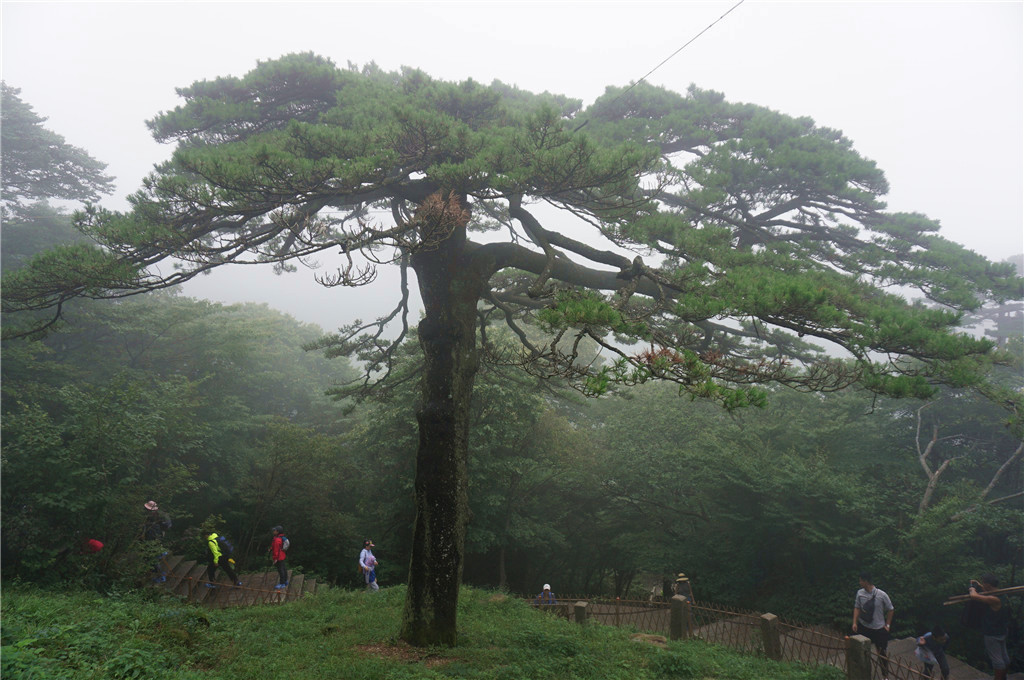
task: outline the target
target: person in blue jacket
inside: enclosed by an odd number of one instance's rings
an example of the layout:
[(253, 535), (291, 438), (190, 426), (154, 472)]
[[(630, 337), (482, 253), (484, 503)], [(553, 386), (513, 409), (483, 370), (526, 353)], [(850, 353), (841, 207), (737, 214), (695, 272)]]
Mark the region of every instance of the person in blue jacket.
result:
[(931, 631), (924, 634), (917, 639), (918, 647), (915, 654), (924, 664), (925, 675), (931, 679), (935, 665), (939, 665), (942, 680), (948, 680), (950, 672), (949, 664), (945, 653), (945, 649), (951, 639), (941, 626), (936, 626)]
[(553, 593), (549, 584), (544, 584), (542, 591), (536, 598), (536, 604), (541, 606), (557, 604), (557, 601)]

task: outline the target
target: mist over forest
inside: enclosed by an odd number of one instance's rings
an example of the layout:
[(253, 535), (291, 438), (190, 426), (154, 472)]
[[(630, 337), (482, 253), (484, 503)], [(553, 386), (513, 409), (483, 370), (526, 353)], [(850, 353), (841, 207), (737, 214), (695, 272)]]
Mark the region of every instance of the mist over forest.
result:
[[(1008, 252), (997, 262), (949, 238), (925, 212), (890, 209), (885, 172), (838, 129), (695, 86), (680, 91), (643, 82), (608, 88), (592, 102), (503, 83), (443, 79), (419, 70), (338, 64), (313, 52), (295, 52), (222, 77), (179, 83), (179, 103), (146, 121), (153, 137), (174, 149), (120, 208), (103, 204), (116, 185), (103, 160), (67, 141), (14, 83), (3, 82), (2, 161), (2, 568), (4, 582), (111, 592), (148, 586), (152, 562), (162, 551), (202, 561), (210, 527), (233, 539), (238, 572), (267, 570), (272, 525), (284, 526), (292, 543), (288, 568), (340, 589), (363, 588), (355, 560), (366, 538), (376, 543), (379, 584), (408, 587), (399, 637), (414, 646), (454, 645), (460, 585), (533, 596), (548, 582), (558, 594), (665, 599), (678, 572), (687, 574), (698, 599), (847, 631), (858, 574), (868, 570), (896, 604), (893, 637), (911, 637), (940, 624), (957, 631), (949, 653), (984, 667), (980, 636), (960, 627), (959, 610), (941, 604), (986, 572), (1017, 586), (1024, 568), (1024, 253)], [(264, 302), (217, 303), (217, 286), (277, 286), (304, 297), (296, 278), (315, 283), (338, 325), (317, 325)], [(154, 499), (174, 524), (158, 543), (143, 537), (144, 504)], [(1012, 669), (1022, 669), (1021, 599), (1010, 600)], [(90, 538), (104, 543), (97, 555), (81, 549)]]

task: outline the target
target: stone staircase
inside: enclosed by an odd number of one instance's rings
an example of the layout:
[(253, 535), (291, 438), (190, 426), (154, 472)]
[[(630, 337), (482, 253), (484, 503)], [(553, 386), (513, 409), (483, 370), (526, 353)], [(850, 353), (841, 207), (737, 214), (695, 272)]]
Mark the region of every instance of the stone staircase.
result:
[[(242, 585), (237, 586), (225, 580), (216, 582), (214, 588), (206, 587), (207, 563), (187, 560), (180, 554), (162, 558), (166, 581), (156, 584), (184, 599), (215, 608), (283, 603), (297, 600), (309, 593), (316, 592), (318, 586), (315, 579), (288, 571), (288, 588), (278, 590), (274, 588), (278, 581), (278, 575), (276, 570), (259, 573), (238, 574)], [(218, 568), (218, 579), (225, 579), (224, 571)]]

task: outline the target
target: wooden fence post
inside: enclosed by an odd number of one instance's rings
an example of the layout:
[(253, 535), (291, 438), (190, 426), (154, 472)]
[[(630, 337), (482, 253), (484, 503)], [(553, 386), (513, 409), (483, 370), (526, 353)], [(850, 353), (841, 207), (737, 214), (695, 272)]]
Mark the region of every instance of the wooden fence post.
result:
[(670, 640), (689, 639), (692, 634), (690, 622), (691, 618), (690, 603), (688, 599), (683, 596), (676, 595), (671, 598), (670, 605)]
[(847, 656), (847, 680), (871, 680), (871, 642), (867, 637), (860, 635), (854, 635), (850, 637), (846, 652)]
[(779, 622), (777, 617), (770, 613), (765, 613), (760, 618), (760, 626), (764, 653), (767, 658), (778, 661), (782, 659), (782, 650), (779, 627)]
[(588, 603), (585, 601), (577, 601), (574, 606), (574, 614), (576, 623), (583, 624), (587, 624), (588, 612)]

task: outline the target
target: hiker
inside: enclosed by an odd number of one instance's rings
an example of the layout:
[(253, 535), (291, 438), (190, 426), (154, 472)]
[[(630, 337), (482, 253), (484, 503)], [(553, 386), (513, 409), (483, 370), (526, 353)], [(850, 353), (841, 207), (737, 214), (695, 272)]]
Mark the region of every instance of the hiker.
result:
[(877, 649), (879, 665), (883, 679), (888, 677), (888, 665), (887, 648), (890, 637), (891, 624), (894, 614), (894, 608), (888, 595), (873, 584), (871, 577), (867, 572), (862, 572), (859, 576), (860, 589), (856, 593), (853, 614), (852, 631), (868, 638)]
[(924, 673), (928, 678), (932, 677), (934, 666), (938, 665), (940, 669), (942, 680), (949, 680), (950, 669), (945, 650), (950, 638), (941, 626), (936, 626), (931, 631), (920, 636), (917, 641), (918, 646), (914, 653), (924, 663)]
[(224, 536), (220, 536), (214, 531), (210, 530), (206, 533), (206, 544), (208, 561), (207, 580), (206, 587), (211, 588), (216, 587), (215, 582), (216, 569), (219, 565), (227, 574), (232, 583), (236, 586), (242, 585), (233, 568), (229, 556), (234, 549)]
[[(168, 514), (160, 510), (158, 505), (155, 501), (151, 500), (142, 505), (148, 512), (143, 525), (143, 541), (161, 541), (166, 531), (171, 528), (172, 522)], [(164, 558), (170, 553), (163, 549), (157, 557), (152, 569), (156, 574), (152, 580), (158, 583), (166, 582), (167, 576), (167, 571), (163, 562)]]
[(550, 584), (544, 584), (542, 591), (535, 599), (535, 605), (542, 606), (557, 605), (557, 601), (551, 589)]
[(287, 569), (285, 563), (287, 556), (286, 551), (290, 545), (286, 546), (287, 537), (284, 534), (282, 526), (276, 526), (272, 528), (273, 536), (270, 549), (271, 557), (275, 566), (278, 570), (279, 580), (278, 584), (275, 586), (275, 590), (280, 590), (288, 587)]
[(82, 544), (79, 550), (79, 554), (85, 555), (98, 553), (103, 550), (104, 545), (102, 542), (96, 539), (87, 539)]
[(684, 573), (679, 573), (672, 587), (673, 594), (686, 598), (691, 604), (693, 601), (692, 590), (690, 582)]
[(373, 554), (371, 549), (376, 546), (370, 539), (364, 540), (364, 546), (359, 557), (359, 564), (367, 586), (367, 590), (377, 591), (379, 588), (376, 577), (376, 570), (377, 560)]
[(1009, 619), (1009, 609), (1005, 608), (999, 596), (986, 593), (999, 587), (999, 579), (994, 574), (985, 574), (980, 582), (972, 580), (969, 595), (971, 601), (984, 605), (981, 617), (981, 628), (986, 652), (988, 653), (992, 666), (995, 680), (1005, 680), (1008, 671), (1009, 659), (1006, 642)]
[(143, 531), (143, 539), (149, 541), (156, 540), (158, 541), (162, 539), (166, 531), (172, 527), (172, 522), (168, 514), (160, 510), (158, 505), (155, 501), (151, 500), (144, 504), (144, 508), (148, 511), (144, 524)]

